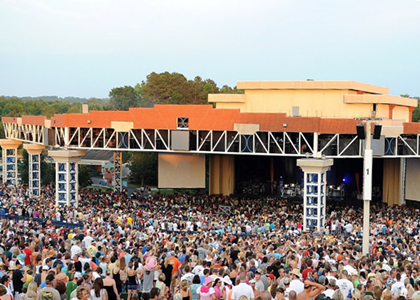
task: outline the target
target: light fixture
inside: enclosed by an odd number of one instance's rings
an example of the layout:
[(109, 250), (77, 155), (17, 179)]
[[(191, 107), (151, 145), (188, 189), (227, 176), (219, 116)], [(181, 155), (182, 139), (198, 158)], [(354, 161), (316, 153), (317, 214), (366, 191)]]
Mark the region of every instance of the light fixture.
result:
[(90, 124), (91, 124), (91, 120), (87, 120), (87, 123)]
[(288, 124), (287, 123), (283, 123), (283, 127), (286, 128), (287, 128)]

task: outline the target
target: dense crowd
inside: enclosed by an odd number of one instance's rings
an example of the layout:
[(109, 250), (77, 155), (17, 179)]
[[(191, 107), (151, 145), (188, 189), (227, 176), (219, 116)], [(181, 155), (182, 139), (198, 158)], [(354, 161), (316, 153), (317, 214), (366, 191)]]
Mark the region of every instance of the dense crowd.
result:
[[(77, 207), (56, 207), (54, 189), (45, 188), (40, 199), (32, 199), (25, 188), (7, 188), (3, 186), (0, 190), (0, 201), (8, 216), (0, 220), (0, 300), (87, 300), (148, 299), (203, 300), (302, 300), (307, 299), (362, 300), (420, 300), (420, 276), (419, 271), (420, 251), (418, 210), (405, 207), (390, 207), (378, 204), (371, 206), (369, 255), (362, 256), (362, 208), (329, 206), (325, 221), (326, 227), (320, 232), (302, 230), (302, 207), (276, 199), (241, 199), (219, 196), (155, 196), (120, 193), (105, 193), (93, 190), (80, 190)], [(81, 224), (80, 228), (56, 227), (54, 221)], [(30, 218), (7, 218), (10, 216), (25, 216)]]

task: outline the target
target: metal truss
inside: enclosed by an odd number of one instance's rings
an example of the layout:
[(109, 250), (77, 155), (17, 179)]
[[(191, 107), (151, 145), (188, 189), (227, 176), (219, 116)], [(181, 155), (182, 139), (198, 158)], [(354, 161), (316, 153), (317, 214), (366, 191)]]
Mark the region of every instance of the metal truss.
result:
[[(320, 134), (312, 132), (275, 132), (261, 131), (248, 135), (244, 135), (234, 131), (202, 130), (190, 130), (182, 128), (184, 132), (189, 132), (189, 153), (222, 154), (286, 156), (295, 156), (299, 157), (312, 156), (316, 152), (329, 158), (352, 158), (363, 157), (363, 144), (355, 134)], [(171, 147), (171, 130), (165, 129), (133, 129), (127, 132), (120, 132), (110, 128), (70, 127), (53, 127), (50, 131), (54, 136), (47, 137), (48, 130), (43, 126), (37, 125), (10, 123), (4, 123), (6, 138), (37, 144), (45, 144), (50, 141), (50, 146), (73, 149), (98, 149), (124, 151), (140, 151), (175, 152)], [(381, 140), (383, 152), (374, 154), (375, 157), (420, 157), (420, 134), (402, 134), (396, 137), (385, 137)]]
[[(313, 155), (318, 144), (322, 146), (320, 150), (330, 156), (361, 156), (358, 149), (359, 145), (356, 135), (328, 135), (322, 136), (314, 133), (260, 132), (249, 135), (242, 135), (235, 131), (193, 130), (189, 130), (189, 153), (204, 153), (209, 154), (214, 153), (245, 154), (291, 156), (300, 156)], [(142, 151), (175, 152), (171, 147), (171, 130), (145, 129), (133, 129), (127, 132), (118, 132), (113, 129), (105, 128), (70, 128), (67, 143), (65, 130), (55, 128), (57, 146), (75, 149), (97, 149), (127, 151)], [(316, 138), (321, 141), (314, 142)], [(332, 149), (336, 149), (334, 154)]]
[(28, 124), (23, 124), (19, 125), (18, 123), (3, 123), (5, 133), (5, 137), (8, 139), (18, 140), (35, 144), (44, 144), (46, 140), (45, 136), (46, 134), (45, 126)]

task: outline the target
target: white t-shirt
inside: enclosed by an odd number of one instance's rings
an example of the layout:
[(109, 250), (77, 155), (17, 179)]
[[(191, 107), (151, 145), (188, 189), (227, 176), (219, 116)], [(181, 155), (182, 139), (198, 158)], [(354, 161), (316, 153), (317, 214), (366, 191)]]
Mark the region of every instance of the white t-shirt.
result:
[(90, 246), (93, 240), (94, 239), (90, 236), (86, 236), (83, 240), (84, 247), (87, 248)]
[(394, 283), (391, 288), (391, 292), (392, 292), (394, 297), (395, 297), (399, 296), (399, 292), (403, 287), (404, 289), (404, 283), (401, 281), (397, 281), (399, 282)]
[(292, 289), (293, 290), (298, 294), (304, 291), (304, 286), (303, 282), (297, 279), (295, 279), (291, 281), (288, 290), (289, 288), (289, 293)]
[(246, 296), (248, 300), (254, 299), (255, 297), (253, 290), (251, 286), (243, 282), (241, 282), (241, 283), (233, 288), (233, 290), (231, 298), (233, 300), (237, 300), (243, 295), (245, 295)]
[(346, 296), (349, 295), (350, 290), (354, 288), (353, 285), (353, 284), (350, 280), (346, 279), (340, 279), (336, 281), (336, 285), (340, 288), (340, 290), (345, 298)]
[(70, 250), (71, 252), (71, 259), (75, 258), (74, 257), (74, 255), (75, 255), (82, 252), (82, 251), (81, 247), (77, 245), (73, 245)]

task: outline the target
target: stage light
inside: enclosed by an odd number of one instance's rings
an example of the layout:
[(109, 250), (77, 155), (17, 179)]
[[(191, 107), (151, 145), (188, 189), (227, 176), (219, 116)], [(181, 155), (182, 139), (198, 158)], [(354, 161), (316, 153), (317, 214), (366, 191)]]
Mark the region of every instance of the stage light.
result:
[(341, 187), (337, 187), (337, 190), (341, 190)]

